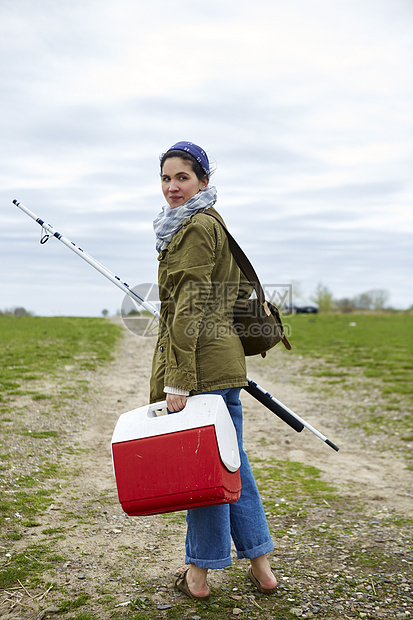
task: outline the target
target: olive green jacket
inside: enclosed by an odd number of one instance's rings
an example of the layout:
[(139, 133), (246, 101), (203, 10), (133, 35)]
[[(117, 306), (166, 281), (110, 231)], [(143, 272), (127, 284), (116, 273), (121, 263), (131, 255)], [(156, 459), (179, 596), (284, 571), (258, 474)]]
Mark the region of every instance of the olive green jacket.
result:
[(244, 281), (240, 282), (241, 273), (231, 254), (225, 232), (215, 219), (203, 213), (197, 213), (185, 220), (182, 227), (174, 236), (168, 245), (159, 255), (158, 285), (161, 304), (158, 338), (153, 358), (150, 388), (150, 402), (157, 402), (165, 399), (164, 387), (169, 386), (186, 390), (192, 395), (201, 392), (247, 385), (245, 356), (241, 342), (233, 327), (233, 308), (237, 297), (248, 297), (252, 287)]

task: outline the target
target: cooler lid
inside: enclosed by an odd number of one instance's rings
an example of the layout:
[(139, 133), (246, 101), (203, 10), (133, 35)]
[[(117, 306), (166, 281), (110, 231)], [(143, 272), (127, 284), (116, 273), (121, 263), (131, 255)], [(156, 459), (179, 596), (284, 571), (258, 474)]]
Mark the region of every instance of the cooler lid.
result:
[(177, 432), (184, 430), (214, 425), (221, 459), (229, 471), (234, 472), (240, 467), (240, 459), (235, 428), (222, 396), (213, 394), (205, 394), (188, 397), (186, 407), (182, 410), (173, 414), (157, 416), (156, 411), (166, 407), (165, 401), (144, 406), (122, 414), (119, 418), (112, 437), (112, 444)]

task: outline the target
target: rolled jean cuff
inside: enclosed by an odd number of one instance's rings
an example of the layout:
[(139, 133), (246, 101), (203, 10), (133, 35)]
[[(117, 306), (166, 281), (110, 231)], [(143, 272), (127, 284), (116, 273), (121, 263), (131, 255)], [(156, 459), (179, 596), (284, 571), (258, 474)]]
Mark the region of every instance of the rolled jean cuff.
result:
[(244, 558), (253, 559), (260, 556), (264, 555), (270, 552), (274, 549), (274, 545), (271, 539), (269, 541), (257, 547), (251, 549), (245, 550), (237, 550), (237, 558), (240, 559)]
[(231, 566), (232, 563), (231, 556), (228, 556), (227, 558), (215, 560), (206, 560), (193, 558), (186, 555), (185, 558), (185, 564), (195, 564), (197, 567), (207, 569), (222, 569)]

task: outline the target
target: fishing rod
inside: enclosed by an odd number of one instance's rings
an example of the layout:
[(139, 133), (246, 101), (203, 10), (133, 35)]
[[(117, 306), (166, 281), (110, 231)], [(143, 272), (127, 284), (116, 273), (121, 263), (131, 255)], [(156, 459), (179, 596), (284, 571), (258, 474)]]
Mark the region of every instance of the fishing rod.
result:
[(325, 443), (336, 451), (338, 451), (339, 447), (329, 440), (325, 436), (306, 421), (278, 400), (267, 391), (252, 380), (247, 377), (248, 382), (248, 386), (244, 387), (245, 391), (255, 398), (299, 433), (305, 427)]
[[(152, 314), (155, 318), (159, 320), (159, 312), (157, 308), (134, 290), (127, 284), (69, 239), (61, 234), (17, 200), (12, 200), (13, 204), (41, 226), (43, 233), (39, 243), (44, 244), (52, 237), (57, 239), (88, 263), (136, 302)], [(291, 427), (298, 432), (302, 431), (305, 427), (337, 452), (339, 448), (311, 425), (287, 407), (254, 381), (247, 377), (248, 386), (243, 387), (247, 392)]]

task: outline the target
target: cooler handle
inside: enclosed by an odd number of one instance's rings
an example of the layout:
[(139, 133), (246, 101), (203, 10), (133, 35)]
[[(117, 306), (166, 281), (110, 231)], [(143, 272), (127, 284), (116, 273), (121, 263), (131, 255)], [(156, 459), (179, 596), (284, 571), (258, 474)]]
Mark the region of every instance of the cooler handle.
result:
[[(149, 404), (147, 408), (147, 416), (148, 418), (152, 418), (157, 417), (155, 411), (158, 410), (166, 409), (167, 405), (166, 401), (167, 400), (154, 403)], [(184, 410), (186, 406), (184, 408), (178, 411), (174, 412), (172, 412), (172, 414), (177, 413), (179, 413)]]
[(148, 418), (152, 418), (157, 417), (156, 414), (156, 410), (160, 410), (165, 408), (167, 407), (166, 402), (166, 400), (160, 402), (152, 403), (147, 406), (147, 410), (146, 413)]

